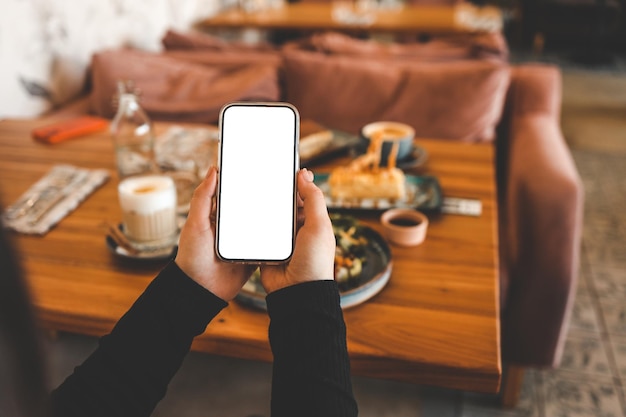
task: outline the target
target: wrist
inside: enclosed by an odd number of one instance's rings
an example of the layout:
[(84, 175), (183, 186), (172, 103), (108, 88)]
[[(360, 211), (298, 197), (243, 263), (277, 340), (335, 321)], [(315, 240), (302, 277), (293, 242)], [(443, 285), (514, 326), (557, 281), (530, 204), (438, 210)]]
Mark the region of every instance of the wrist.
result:
[(146, 293), (157, 290), (163, 294), (167, 294), (166, 304), (174, 310), (182, 312), (188, 316), (191, 321), (195, 321), (195, 318), (212, 317), (225, 307), (227, 304), (223, 299), (200, 285), (190, 277), (174, 262), (170, 262), (157, 276), (146, 290)]
[(335, 280), (325, 279), (320, 280), (310, 281), (296, 283), (291, 285), (277, 290), (266, 296), (266, 300), (271, 318), (273, 313), (280, 311), (285, 312), (299, 310), (325, 310), (337, 308), (340, 309), (340, 296), (338, 286)]
[(207, 275), (210, 276), (210, 274), (198, 274), (193, 268), (189, 268), (186, 264), (177, 257), (174, 262), (177, 266), (188, 278), (207, 291), (226, 302), (230, 300), (224, 296), (224, 292), (211, 280), (203, 275)]
[(334, 281), (334, 278), (318, 278), (304, 279), (300, 278), (296, 280), (285, 278), (281, 279), (272, 279), (268, 285), (264, 285), (264, 288), (267, 294), (270, 294), (281, 290), (300, 285), (314, 282), (323, 281)]

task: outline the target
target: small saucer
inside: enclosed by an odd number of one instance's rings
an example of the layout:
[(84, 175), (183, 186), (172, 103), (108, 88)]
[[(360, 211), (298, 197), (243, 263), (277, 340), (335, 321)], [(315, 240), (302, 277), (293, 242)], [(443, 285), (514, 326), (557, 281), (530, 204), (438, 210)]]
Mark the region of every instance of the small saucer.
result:
[(421, 244), (425, 239), (429, 222), (427, 217), (422, 213), (413, 209), (394, 208), (386, 211), (382, 214), (380, 220), (383, 227), (384, 236), (391, 242), (401, 246), (413, 246)]
[(426, 150), (420, 146), (414, 145), (409, 156), (400, 160), (396, 162), (397, 167), (401, 169), (409, 169), (416, 168), (424, 164), (428, 158), (428, 155)]
[[(178, 230), (175, 236), (173, 236), (168, 245), (157, 247), (136, 248), (133, 250), (117, 243), (110, 233), (107, 233), (105, 241), (110, 251), (114, 254), (124, 258), (143, 260), (158, 260), (171, 258), (177, 252), (180, 233), (185, 220), (182, 216), (178, 216)], [(118, 228), (121, 232), (123, 229), (123, 225), (118, 223)]]
[(106, 235), (106, 240), (107, 246), (112, 253), (116, 255), (124, 258), (140, 260), (162, 260), (172, 258), (177, 250), (178, 246), (177, 244), (149, 251), (141, 251), (133, 252), (122, 246), (117, 244), (110, 235)]

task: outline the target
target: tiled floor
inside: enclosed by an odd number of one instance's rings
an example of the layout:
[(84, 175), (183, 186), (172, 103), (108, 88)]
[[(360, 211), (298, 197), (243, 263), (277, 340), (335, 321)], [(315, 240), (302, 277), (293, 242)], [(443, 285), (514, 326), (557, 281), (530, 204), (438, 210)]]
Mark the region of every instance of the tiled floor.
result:
[[(586, 188), (585, 222), (579, 288), (562, 365), (557, 371), (527, 371), (522, 397), (518, 406), (511, 410), (501, 410), (495, 396), (475, 394), (361, 378), (354, 378), (354, 386), (362, 417), (386, 416), (465, 417), (483, 416), (576, 417), (590, 416), (609, 417), (626, 416), (626, 72), (593, 74), (583, 71), (564, 69), (563, 129)], [(269, 416), (271, 366), (267, 364), (191, 353), (172, 383), (166, 398), (159, 406), (154, 415), (183, 417), (216, 415), (238, 417)], [(95, 347), (95, 340), (83, 337), (63, 335), (51, 345), (54, 378), (57, 383)]]

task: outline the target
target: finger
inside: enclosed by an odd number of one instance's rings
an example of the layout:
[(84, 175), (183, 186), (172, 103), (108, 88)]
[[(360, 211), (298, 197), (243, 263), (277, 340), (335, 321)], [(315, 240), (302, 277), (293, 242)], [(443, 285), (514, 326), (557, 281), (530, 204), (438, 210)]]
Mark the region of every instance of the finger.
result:
[(217, 180), (217, 171), (215, 167), (211, 167), (207, 173), (207, 176), (195, 190), (190, 204), (190, 208), (188, 218), (189, 220), (200, 221), (207, 219), (211, 211), (212, 203), (212, 199), (216, 192)]
[[(297, 231), (303, 225), (304, 221), (304, 217), (305, 217), (303, 208), (304, 206), (304, 202), (299, 192), (296, 193), (297, 211)], [(299, 171), (298, 176), (301, 175)], [(307, 168), (302, 168), (305, 169)]]
[(324, 195), (322, 191), (313, 183), (313, 173), (305, 168), (301, 170), (298, 176), (298, 191), (304, 203), (304, 208), (305, 222), (310, 220), (317, 221), (323, 219), (328, 219), (328, 213)]
[(298, 210), (297, 215), (297, 219), (296, 217), (297, 223), (297, 229), (299, 229), (304, 223), (305, 218), (304, 214), (302, 210)]
[(217, 172), (217, 168), (213, 165), (210, 165), (210, 166), (205, 175), (205, 179), (207, 179), (211, 174), (212, 176), (213, 171)]

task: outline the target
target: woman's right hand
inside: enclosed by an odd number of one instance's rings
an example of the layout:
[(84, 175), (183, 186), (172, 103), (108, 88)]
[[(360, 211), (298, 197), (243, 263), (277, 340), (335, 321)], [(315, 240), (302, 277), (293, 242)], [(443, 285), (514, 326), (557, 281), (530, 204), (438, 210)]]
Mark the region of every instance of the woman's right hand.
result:
[(313, 173), (305, 168), (299, 171), (297, 179), (297, 185), (299, 201), (303, 206), (304, 222), (297, 232), (294, 251), (290, 261), (283, 265), (267, 265), (261, 267), (261, 283), (268, 294), (285, 287), (309, 281), (324, 280), (334, 280), (334, 273), (335, 239), (324, 196), (322, 192), (313, 182), (314, 177)]
[(234, 298), (250, 276), (254, 270), (254, 266), (223, 262), (215, 255), (215, 222), (213, 202), (217, 187), (217, 171), (216, 167), (211, 167), (202, 183), (196, 188), (192, 199), (188, 217), (181, 233), (178, 252), (175, 261), (179, 268), (192, 279), (205, 288), (224, 300), (229, 301)]

